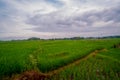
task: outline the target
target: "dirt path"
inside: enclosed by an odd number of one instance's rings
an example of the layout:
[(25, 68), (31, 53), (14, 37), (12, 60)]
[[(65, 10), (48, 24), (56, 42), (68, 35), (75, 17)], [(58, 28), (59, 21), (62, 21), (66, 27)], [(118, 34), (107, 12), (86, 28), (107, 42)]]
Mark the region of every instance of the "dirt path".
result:
[(51, 71), (45, 74), (47, 74), (51, 76), (56, 74), (60, 72), (65, 69), (66, 69), (71, 66), (77, 65), (78, 64), (82, 61), (87, 59), (92, 56), (95, 57), (97, 53), (101, 52), (106, 50), (107, 49), (103, 49), (99, 50), (96, 50), (92, 52), (86, 56), (83, 57), (73, 62), (66, 65), (55, 70)]
[[(31, 71), (27, 71), (19, 75), (20, 76), (14, 79), (15, 80), (45, 80), (43, 79), (48, 78), (59, 73), (60, 72), (66, 69), (71, 66), (77, 65), (78, 64), (82, 61), (87, 59), (92, 56), (95, 57), (97, 53), (104, 51), (106, 51), (106, 49), (99, 49), (101, 50), (96, 50), (85, 56), (75, 61), (64, 66), (52, 71), (50, 71), (46, 73), (42, 73), (38, 71), (33, 70)], [(32, 59), (32, 56), (31, 57)]]

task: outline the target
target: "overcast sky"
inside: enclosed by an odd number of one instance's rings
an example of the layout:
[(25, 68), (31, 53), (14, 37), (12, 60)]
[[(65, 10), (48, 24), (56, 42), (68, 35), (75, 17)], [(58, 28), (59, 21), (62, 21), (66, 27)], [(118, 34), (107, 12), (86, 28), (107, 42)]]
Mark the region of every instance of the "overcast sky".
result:
[(32, 37), (46, 38), (65, 37), (82, 36), (80, 37), (97, 36), (105, 36), (116, 35), (120, 35), (120, 0), (0, 0), (0, 40), (17, 39), (22, 39)]

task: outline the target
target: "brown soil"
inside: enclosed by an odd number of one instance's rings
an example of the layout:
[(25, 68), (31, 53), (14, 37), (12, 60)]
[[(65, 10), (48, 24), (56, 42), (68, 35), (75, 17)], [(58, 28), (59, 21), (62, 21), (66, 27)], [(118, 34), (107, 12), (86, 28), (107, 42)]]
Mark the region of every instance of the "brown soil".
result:
[(31, 71), (27, 71), (23, 73), (20, 75), (18, 75), (20, 76), (13, 80), (43, 80), (50, 77), (49, 76), (49, 75), (42, 73), (41, 73), (38, 71), (33, 70)]

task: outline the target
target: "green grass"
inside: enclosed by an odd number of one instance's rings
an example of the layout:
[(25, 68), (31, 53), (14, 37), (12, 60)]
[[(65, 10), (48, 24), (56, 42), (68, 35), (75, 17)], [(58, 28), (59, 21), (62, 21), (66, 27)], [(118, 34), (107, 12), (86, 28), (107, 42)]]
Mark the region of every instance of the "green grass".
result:
[[(102, 52), (96, 55), (96, 57), (91, 56), (91, 57), (87, 59), (82, 61), (78, 64), (70, 67), (66, 69), (58, 74), (52, 77), (50, 80), (72, 80), (70, 79), (75, 80), (80, 80), (78, 79), (85, 80), (120, 80), (120, 58), (117, 57), (120, 57), (120, 49), (110, 49), (110, 50)], [(107, 54), (111, 54), (112, 55), (107, 55)], [(118, 58), (117, 59), (117, 60), (114, 59)]]
[[(0, 76), (6, 76), (6, 75), (10, 76), (17, 73), (21, 73), (27, 70), (39, 69), (39, 70), (43, 72), (47, 72), (58, 68), (72, 62), (85, 56), (89, 54), (93, 51), (97, 49), (100, 49), (105, 48), (109, 49), (115, 44), (120, 42), (120, 39), (106, 39), (92, 40), (86, 39), (88, 40), (54, 40), (52, 41), (48, 40), (44, 41), (40, 40), (36, 41), (4, 41), (6, 42), (1, 41), (0, 44)], [(107, 56), (107, 52), (105, 56), (104, 54), (104, 57)], [(88, 60), (88, 64), (89, 62), (91, 60)], [(113, 51), (114, 53), (114, 50)]]
[(32, 67), (28, 66), (27, 62), (26, 58), (27, 60), (28, 55), (38, 48), (38, 42), (32, 41), (33, 42), (23, 41), (16, 41), (12, 42), (0, 42), (0, 75), (12, 75), (14, 73), (19, 73), (31, 68)]

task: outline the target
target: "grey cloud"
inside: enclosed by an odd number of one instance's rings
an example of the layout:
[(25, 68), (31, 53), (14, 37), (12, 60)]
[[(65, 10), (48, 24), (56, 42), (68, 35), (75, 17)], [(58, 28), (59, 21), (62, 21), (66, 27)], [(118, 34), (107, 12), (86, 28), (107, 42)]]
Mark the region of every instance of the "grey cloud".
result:
[[(40, 32), (88, 32), (97, 31), (95, 32), (99, 31), (103, 31), (107, 30), (106, 31), (111, 27), (112, 29), (117, 28), (119, 28), (119, 25), (118, 25), (120, 21), (120, 10), (118, 6), (117, 7), (109, 8), (110, 9), (105, 9), (101, 11), (90, 11), (86, 12), (83, 14), (81, 14), (73, 16), (65, 17), (58, 11), (59, 12), (54, 12), (49, 14), (39, 15), (39, 14), (34, 16), (34, 17), (28, 19), (27, 23), (33, 25), (37, 26), (34, 28), (32, 28), (32, 30)], [(112, 25), (110, 24), (104, 25), (100, 27), (95, 27), (95, 22), (100, 22), (98, 21), (103, 21), (104, 23), (108, 23), (109, 21), (113, 21)], [(102, 27), (107, 27), (105, 28)]]
[[(113, 21), (114, 22), (114, 26), (115, 24), (120, 22), (120, 10), (118, 5), (117, 7), (109, 8), (110, 9), (105, 9), (101, 11), (91, 11), (87, 12), (82, 15), (77, 15), (79, 16), (75, 17), (75, 20), (86, 22), (87, 22), (88, 25), (86, 26), (91, 26), (95, 23), (94, 22), (104, 21), (105, 22)], [(101, 27), (102, 27), (102, 26), (101, 25)], [(108, 25), (108, 27), (109, 27), (109, 26)]]

